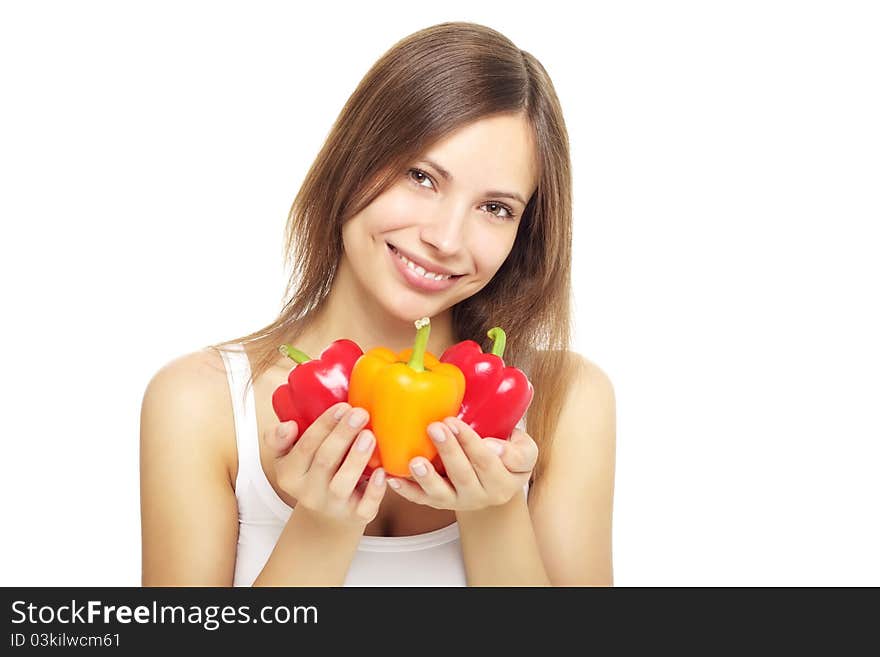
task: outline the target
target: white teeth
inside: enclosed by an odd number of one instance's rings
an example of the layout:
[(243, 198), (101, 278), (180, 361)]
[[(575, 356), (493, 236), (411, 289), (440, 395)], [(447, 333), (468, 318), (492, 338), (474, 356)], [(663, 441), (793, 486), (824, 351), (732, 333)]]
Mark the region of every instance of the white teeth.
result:
[(432, 280), (448, 280), (453, 275), (444, 275), (437, 273), (427, 271), (422, 267), (417, 265), (404, 256), (398, 251), (396, 249), (392, 249), (397, 256), (399, 258), (405, 263), (407, 267), (423, 277)]

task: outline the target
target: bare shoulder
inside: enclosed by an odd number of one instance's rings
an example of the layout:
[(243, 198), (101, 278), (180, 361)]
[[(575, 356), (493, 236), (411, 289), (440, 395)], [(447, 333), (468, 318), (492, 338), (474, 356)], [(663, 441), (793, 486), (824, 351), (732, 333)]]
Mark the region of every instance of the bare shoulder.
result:
[[(561, 381), (565, 384), (557, 393), (562, 397), (553, 434), (545, 438), (547, 466), (541, 479), (545, 479), (549, 475), (556, 479), (577, 477), (576, 472), (590, 462), (613, 473), (616, 444), (616, 398), (614, 386), (608, 373), (594, 361), (577, 352), (568, 350), (564, 353), (559, 368)], [(552, 356), (559, 358), (558, 352)]]
[(590, 479), (584, 476), (586, 470), (595, 469), (594, 475), (600, 475), (606, 482), (613, 480), (616, 446), (616, 402), (614, 386), (608, 373), (595, 362), (578, 352), (567, 351), (564, 355), (566, 385), (560, 392), (562, 399), (553, 434), (544, 440), (547, 464), (542, 474), (535, 482), (544, 484), (540, 487), (557, 485), (560, 481), (585, 483)]
[(572, 376), (565, 401), (561, 410), (558, 428), (553, 442), (566, 452), (566, 458), (574, 452), (581, 452), (585, 450), (609, 450), (613, 453), (616, 436), (616, 400), (614, 386), (608, 373), (595, 362), (579, 353), (570, 350), (567, 354)]
[(609, 374), (596, 363), (578, 352), (569, 351), (567, 355), (575, 373), (573, 391), (576, 396), (584, 394), (598, 396), (604, 401), (614, 401), (614, 388)]
[[(563, 393), (563, 400), (560, 417), (560, 426), (565, 421), (575, 420), (578, 416), (582, 416), (587, 409), (595, 410), (596, 406), (602, 406), (613, 411), (615, 403), (615, 393), (613, 384), (608, 373), (594, 361), (575, 351), (568, 350), (562, 356), (563, 368), (567, 379), (567, 385)], [(551, 352), (541, 352), (549, 357)]]
[(225, 381), (225, 368), (219, 351), (209, 348), (184, 354), (176, 357), (159, 367), (150, 382), (151, 384), (159, 379), (205, 379), (205, 383), (216, 384), (221, 381)]
[[(230, 445), (234, 445), (235, 425), (231, 410), (230, 396), (225, 367), (220, 353), (212, 349), (203, 349), (176, 357), (161, 366), (152, 377), (147, 385), (141, 405), (141, 440), (160, 442), (187, 440), (228, 472), (230, 468)], [(171, 421), (179, 427), (177, 431), (149, 430)]]
[(578, 384), (587, 384), (611, 386), (611, 380), (606, 371), (595, 362), (579, 352), (568, 350), (563, 352), (559, 350), (540, 350), (538, 354), (538, 361), (545, 361), (550, 358), (561, 360), (568, 371), (574, 374)]

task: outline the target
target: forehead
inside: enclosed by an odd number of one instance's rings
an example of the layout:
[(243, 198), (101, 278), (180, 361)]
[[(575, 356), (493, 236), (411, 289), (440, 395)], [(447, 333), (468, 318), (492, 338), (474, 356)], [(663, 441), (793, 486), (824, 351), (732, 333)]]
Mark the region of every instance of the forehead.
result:
[(519, 193), (527, 200), (537, 185), (537, 153), (534, 142), (534, 133), (526, 118), (520, 114), (504, 114), (481, 119), (458, 129), (426, 150), (423, 156), (436, 162), (453, 175), (455, 184), (480, 189), (497, 189)]

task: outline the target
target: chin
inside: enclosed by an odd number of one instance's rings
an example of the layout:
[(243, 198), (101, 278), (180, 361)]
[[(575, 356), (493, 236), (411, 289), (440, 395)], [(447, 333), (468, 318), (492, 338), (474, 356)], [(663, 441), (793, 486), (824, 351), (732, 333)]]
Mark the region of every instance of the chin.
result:
[[(423, 300), (413, 299), (408, 300), (403, 298), (403, 296), (399, 296), (395, 299), (390, 299), (389, 303), (382, 303), (386, 310), (390, 315), (403, 322), (412, 323), (423, 317), (427, 317), (432, 318), (444, 310), (444, 308), (434, 307), (434, 304), (427, 303)], [(415, 328), (413, 328), (413, 334), (415, 337)]]
[[(449, 307), (446, 303), (441, 303), (439, 299), (427, 299), (414, 292), (404, 291), (391, 287), (377, 291), (378, 301), (380, 305), (388, 315), (403, 322), (412, 323), (423, 317), (434, 317)], [(412, 334), (415, 335), (415, 327)]]
[[(423, 317), (434, 317), (450, 308), (453, 304), (448, 293), (438, 292), (433, 293), (429, 292), (423, 293), (418, 290), (408, 287), (400, 282), (393, 273), (389, 273), (388, 277), (377, 284), (377, 276), (372, 282), (372, 288), (362, 280), (364, 291), (371, 291), (379, 306), (390, 316), (403, 322), (412, 323)], [(412, 334), (415, 335), (415, 327)]]

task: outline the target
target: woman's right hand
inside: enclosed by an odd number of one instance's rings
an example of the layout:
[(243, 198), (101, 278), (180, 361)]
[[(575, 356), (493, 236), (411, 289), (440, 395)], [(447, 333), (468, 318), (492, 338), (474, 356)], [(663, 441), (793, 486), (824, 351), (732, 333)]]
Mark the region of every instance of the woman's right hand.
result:
[[(375, 437), (369, 429), (361, 430), (367, 423), (369, 416), (366, 410), (341, 402), (330, 407), (316, 419), (300, 437), (294, 421), (279, 424), (264, 438), (272, 455), (279, 487), (296, 500), (296, 509), (307, 509), (311, 514), (339, 525), (360, 527), (362, 532), (375, 517), (387, 489), (384, 469), (376, 468), (365, 485), (357, 486), (375, 448)], [(290, 426), (290, 435), (282, 436), (282, 430)]]

